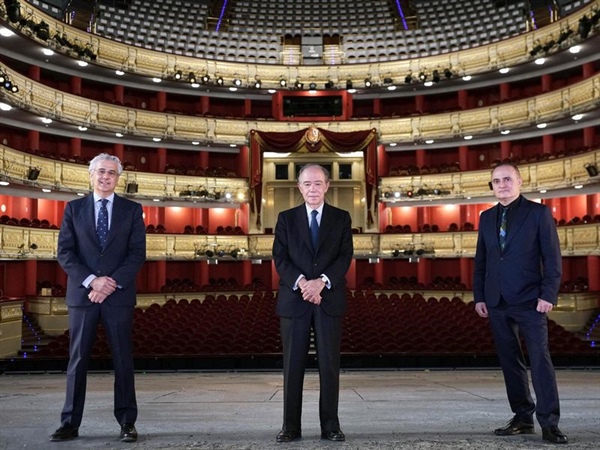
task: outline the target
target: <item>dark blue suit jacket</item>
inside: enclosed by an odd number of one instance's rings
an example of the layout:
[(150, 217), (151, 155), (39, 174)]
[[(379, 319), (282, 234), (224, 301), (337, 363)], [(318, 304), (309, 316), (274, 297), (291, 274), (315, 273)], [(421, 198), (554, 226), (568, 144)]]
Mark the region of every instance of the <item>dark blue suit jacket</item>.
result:
[(58, 261), (68, 276), (66, 302), (68, 306), (87, 306), (92, 305), (87, 296), (89, 291), (81, 283), (91, 274), (98, 276), (108, 276), (114, 279), (120, 287), (104, 301), (113, 306), (133, 306), (136, 302), (136, 274), (144, 263), (146, 256), (146, 239), (141, 204), (115, 195), (113, 204), (111, 225), (104, 250), (102, 250), (96, 232), (93, 194), (82, 198), (71, 201), (66, 205), (58, 239)]
[(333, 316), (342, 316), (346, 310), (346, 281), (345, 276), (350, 266), (353, 255), (353, 246), (350, 215), (347, 211), (325, 204), (319, 229), (319, 241), (316, 252), (313, 250), (305, 203), (299, 206), (280, 213), (277, 222), (273, 247), (273, 257), (276, 269), (280, 277), (277, 306), (277, 314), (286, 317), (295, 317), (304, 314), (312, 304), (303, 300), (300, 289), (294, 291), (293, 287), (300, 275), (304, 274), (307, 279), (315, 279), (324, 273), (331, 281), (331, 289), (324, 288), (321, 294), (322, 298), (321, 306), (326, 313)]
[(473, 281), (475, 302), (484, 302), (489, 306), (497, 306), (501, 297), (509, 304), (516, 304), (530, 301), (540, 298), (556, 305), (561, 280), (562, 270), (560, 244), (555, 224), (548, 206), (530, 201), (523, 197), (511, 218), (505, 248), (502, 252), (498, 241), (500, 204), (483, 212), (480, 217)]

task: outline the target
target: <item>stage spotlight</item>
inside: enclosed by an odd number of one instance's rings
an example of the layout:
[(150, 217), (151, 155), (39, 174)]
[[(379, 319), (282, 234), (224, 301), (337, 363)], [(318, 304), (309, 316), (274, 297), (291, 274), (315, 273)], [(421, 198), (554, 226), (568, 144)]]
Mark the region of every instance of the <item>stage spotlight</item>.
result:
[(451, 70), (447, 68), (444, 71), (444, 76), (448, 79), (452, 78), (453, 75)]
[(4, 73), (0, 72), (0, 83), (3, 84), (5, 84), (3, 83), (7, 80), (7, 76)]
[(309, 85), (309, 90), (312, 91), (316, 91), (316, 83), (312, 82)]
[(237, 78), (233, 80), (233, 85), (237, 87), (240, 87), (242, 84), (242, 80)]
[(126, 192), (129, 194), (134, 194), (138, 192), (138, 186), (137, 182), (130, 182), (126, 184)]
[(353, 84), (352, 80), (347, 80), (346, 83), (346, 89), (348, 90), (353, 88)]
[(254, 86), (256, 89), (260, 89), (262, 85), (262, 84), (261, 80), (256, 80), (254, 84)]
[(404, 80), (405, 84), (410, 84), (412, 81), (412, 76), (413, 75), (410, 74), (406, 75), (406, 76)]
[(4, 88), (9, 91), (12, 90), (13, 85), (11, 81), (9, 80), (5, 80), (3, 84)]
[(432, 79), (434, 83), (438, 83), (440, 81), (440, 77), (439, 72), (438, 70), (434, 70), (432, 73)]
[(366, 88), (370, 88), (372, 87), (372, 83), (370, 78), (366, 78), (364, 81), (365, 86)]
[(183, 76), (182, 72), (183, 71), (179, 70), (175, 73), (174, 78), (176, 80), (181, 80)]
[(31, 181), (35, 181), (38, 179), (40, 172), (41, 169), (40, 169), (36, 167), (30, 167), (28, 170), (27, 175), (27, 179)]
[(195, 74), (192, 72), (191, 71), (188, 75), (188, 82), (192, 84), (195, 84), (197, 80)]
[(210, 80), (210, 76), (208, 74), (204, 74), (201, 79), (203, 84), (207, 84)]
[(426, 76), (425, 72), (421, 71), (418, 76), (419, 80), (421, 81), (425, 81), (427, 78), (427, 74)]
[(225, 83), (224, 82), (223, 78), (219, 76), (216, 81), (217, 85), (221, 86)]
[(5, 3), (6, 11), (8, 17), (10, 21), (14, 23), (18, 22), (21, 18), (20, 10), (18, 1), (16, 0), (5, 0), (4, 3)]
[(389, 85), (393, 84), (393, 79), (389, 77), (385, 77), (383, 80), (383, 84), (385, 85)]
[(19, 90), (18, 86), (14, 85), (13, 84), (10, 90), (13, 93), (17, 93)]
[(411, 198), (415, 195), (414, 194), (413, 190), (409, 190), (406, 192), (406, 196), (410, 198)]
[(301, 83), (298, 79), (295, 83), (295, 87), (298, 89), (302, 89), (303, 87), (303, 83)]
[(394, 249), (392, 253), (392, 255), (395, 259), (396, 258), (400, 256), (400, 250), (398, 249)]
[(590, 19), (586, 16), (584, 15), (579, 21), (578, 31), (580, 36), (582, 39), (586, 39), (588, 36), (592, 28), (592, 23)]
[(334, 85), (334, 84), (330, 79), (329, 81), (325, 83), (324, 87), (326, 88), (324, 89), (332, 89)]
[(585, 168), (588, 173), (588, 174), (590, 177), (594, 177), (598, 175), (599, 172), (598, 169), (595, 164), (589, 163), (585, 165)]
[(287, 86), (287, 82), (284, 78), (280, 79), (279, 83), (281, 87), (285, 87)]

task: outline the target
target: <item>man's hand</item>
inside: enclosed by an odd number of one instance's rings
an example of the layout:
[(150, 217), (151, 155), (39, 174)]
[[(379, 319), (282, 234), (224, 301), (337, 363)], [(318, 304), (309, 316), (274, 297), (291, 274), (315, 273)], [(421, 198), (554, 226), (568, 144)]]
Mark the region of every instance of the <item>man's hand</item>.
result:
[(93, 291), (95, 291), (100, 294), (104, 295), (105, 298), (111, 294), (116, 290), (117, 286), (116, 281), (109, 277), (104, 276), (102, 277), (97, 277), (89, 284)]
[(304, 300), (317, 305), (321, 303), (322, 298), (320, 294), (325, 286), (324, 281), (320, 278), (309, 280), (303, 279), (298, 285), (301, 291)]
[(488, 311), (485, 302), (479, 302), (475, 304), (475, 309), (479, 316), (485, 318), (489, 317)]
[(88, 296), (89, 300), (93, 303), (102, 303), (108, 296), (104, 294), (94, 290), (93, 290), (89, 292)]
[(550, 312), (553, 308), (553, 304), (544, 300), (538, 297), (538, 301), (537, 305), (536, 310), (541, 313), (546, 313)]

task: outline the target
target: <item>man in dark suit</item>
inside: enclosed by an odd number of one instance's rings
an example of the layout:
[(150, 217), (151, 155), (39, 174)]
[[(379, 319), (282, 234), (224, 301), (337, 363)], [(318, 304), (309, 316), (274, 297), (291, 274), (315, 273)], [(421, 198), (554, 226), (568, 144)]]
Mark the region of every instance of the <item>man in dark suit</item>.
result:
[[(481, 213), (476, 252), (473, 285), (476, 312), (482, 317), (489, 318), (500, 363), (503, 371), (508, 398), (514, 416), (507, 425), (494, 431), (495, 435), (512, 435), (534, 432), (533, 416), (534, 412), (541, 427), (544, 440), (554, 443), (568, 443), (568, 438), (558, 428), (560, 413), (558, 393), (554, 368), (550, 357), (548, 341), (547, 314), (556, 306), (562, 271), (560, 245), (555, 224), (549, 209), (544, 205), (527, 200), (520, 193), (522, 181), (518, 167), (511, 163), (500, 163), (492, 172), (492, 187), (499, 204)], [(527, 347), (531, 368), (532, 382), (537, 401), (537, 406), (531, 396), (525, 359), (520, 345), (519, 331), (523, 337)]]
[(311, 327), (314, 331), (320, 380), (320, 393), (319, 410), (322, 440), (345, 441), (345, 434), (341, 431), (338, 415), (340, 356), (342, 316), (346, 310), (346, 285), (345, 276), (353, 258), (353, 247), (350, 216), (348, 212), (324, 203), (326, 193), (330, 185), (329, 172), (317, 164), (308, 164), (301, 169), (298, 178), (298, 187), (306, 203), (280, 213), (276, 224), (273, 251), (275, 266), (280, 278), (276, 311), (280, 317), (284, 367), (284, 413), (282, 430), (277, 437), (277, 442), (290, 442), (301, 438), (302, 393), (306, 361), (309, 348)]
[(114, 396), (114, 414), (121, 428), (120, 439), (124, 442), (136, 442), (137, 432), (134, 426), (137, 416), (132, 349), (132, 337), (133, 315), (136, 302), (136, 275), (145, 261), (146, 250), (145, 229), (140, 204), (118, 196), (114, 192), (123, 168), (118, 158), (107, 154), (100, 154), (90, 162), (89, 169), (94, 194), (70, 202), (66, 205), (58, 240), (58, 261), (68, 276), (66, 299), (69, 314), (70, 358), (67, 371), (66, 399), (61, 416), (61, 425), (51, 437), (51, 441), (66, 441), (77, 437), (83, 414), (86, 389), (87, 371), (99, 322), (103, 325), (111, 351), (115, 373)]

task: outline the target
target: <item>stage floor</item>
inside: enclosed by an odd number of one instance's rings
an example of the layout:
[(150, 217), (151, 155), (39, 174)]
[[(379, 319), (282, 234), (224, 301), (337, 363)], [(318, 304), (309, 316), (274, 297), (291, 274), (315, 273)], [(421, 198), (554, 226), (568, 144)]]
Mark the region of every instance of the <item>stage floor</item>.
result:
[[(64, 399), (65, 377), (62, 373), (0, 375), (0, 449), (284, 449), (411, 449), (483, 449), (487, 450), (549, 448), (541, 439), (541, 430), (536, 421), (536, 434), (510, 437), (495, 437), (491, 430), (505, 424), (511, 417), (501, 373), (496, 369), (472, 370), (414, 370), (344, 371), (341, 376), (340, 421), (347, 438), (345, 444), (321, 441), (318, 417), (318, 374), (313, 371), (307, 373), (305, 383), (302, 440), (287, 444), (278, 444), (274, 441), (282, 422), (282, 376), (280, 372), (198, 372), (138, 373), (136, 377), (139, 417), (136, 424), (139, 434), (138, 443), (122, 444), (118, 439), (119, 428), (113, 416), (113, 373), (91, 373), (88, 378), (87, 402), (79, 438), (69, 442), (49, 443), (49, 436), (59, 425), (60, 412)], [(561, 430), (569, 436), (569, 449), (600, 449), (600, 369), (556, 369), (561, 401)]]

